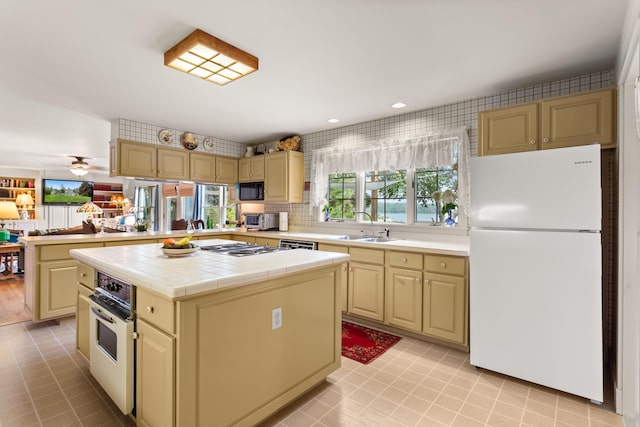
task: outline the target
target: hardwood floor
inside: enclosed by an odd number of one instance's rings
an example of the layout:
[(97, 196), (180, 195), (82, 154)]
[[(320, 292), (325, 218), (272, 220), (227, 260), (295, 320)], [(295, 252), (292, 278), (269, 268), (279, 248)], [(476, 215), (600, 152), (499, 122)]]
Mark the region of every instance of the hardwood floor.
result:
[(24, 309), (24, 283), (23, 278), (18, 276), (17, 278), (8, 280), (0, 281), (0, 326), (11, 324), (24, 321), (31, 320), (31, 316), (29, 312)]

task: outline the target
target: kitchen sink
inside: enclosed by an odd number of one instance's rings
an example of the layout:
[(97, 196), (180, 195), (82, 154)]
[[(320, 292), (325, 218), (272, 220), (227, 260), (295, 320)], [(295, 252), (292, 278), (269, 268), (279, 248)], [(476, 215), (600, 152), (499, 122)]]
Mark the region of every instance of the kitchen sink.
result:
[(359, 241), (362, 242), (387, 242), (395, 240), (385, 237), (370, 237), (356, 236), (342, 235), (344, 236), (339, 236), (335, 238), (338, 240)]

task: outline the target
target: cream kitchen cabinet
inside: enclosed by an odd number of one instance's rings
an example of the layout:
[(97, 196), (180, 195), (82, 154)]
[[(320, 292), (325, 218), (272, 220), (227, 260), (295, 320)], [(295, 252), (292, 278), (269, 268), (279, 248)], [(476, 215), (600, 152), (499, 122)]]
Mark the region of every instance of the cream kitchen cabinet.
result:
[(265, 156), (261, 155), (261, 156), (246, 157), (238, 160), (238, 182), (257, 182), (264, 181), (265, 177)]
[(255, 244), (259, 246), (267, 246), (273, 248), (278, 247), (280, 242), (279, 239), (269, 238), (259, 237), (255, 237)]
[[(342, 267), (341, 274), (342, 287), (340, 291), (341, 303), (341, 310), (345, 313), (348, 309), (348, 268), (346, 264)], [(325, 243), (318, 243), (318, 250), (323, 251), (341, 253), (349, 254), (349, 247), (347, 246), (327, 244)]]
[(301, 203), (303, 199), (304, 183), (304, 157), (303, 153), (295, 151), (284, 151), (265, 155), (264, 198), (264, 202), (278, 202)]
[(77, 244), (60, 244), (34, 247), (28, 246), (25, 252), (25, 272), (24, 277), (25, 307), (30, 311), (34, 322), (70, 315), (76, 313), (77, 293), (77, 262), (70, 257), (69, 250), (76, 248), (102, 247), (102, 243), (79, 243)]
[(175, 425), (175, 348), (174, 337), (158, 330), (151, 324), (139, 319), (137, 323), (136, 358), (136, 425), (152, 427), (170, 427)]
[(615, 89), (607, 89), (586, 93), (559, 97), (532, 103), (479, 112), (478, 155), (492, 155), (600, 143), (602, 148), (612, 148), (616, 146), (616, 131)]
[(110, 143), (110, 176), (121, 176), (141, 178), (157, 178), (157, 147), (154, 145), (119, 139)]
[(386, 289), (385, 302), (386, 306), (385, 323), (418, 332), (422, 332), (423, 308), (423, 286), (422, 281), (423, 255), (418, 253), (389, 251), (387, 255), (388, 263), (386, 282)]
[(423, 295), (423, 320), (422, 331), (426, 335), (465, 346), (468, 346), (468, 294), (467, 271), (467, 258), (461, 257), (428, 254), (424, 256)]
[(89, 361), (90, 355), (89, 347), (90, 343), (89, 332), (89, 313), (90, 309), (89, 296), (94, 293), (95, 283), (95, 269), (83, 264), (77, 264), (77, 292), (76, 331), (76, 349)]
[(87, 219), (87, 214), (77, 212), (78, 206), (46, 206), (45, 213), (47, 224), (47, 228), (51, 229), (58, 228), (67, 228), (82, 225), (83, 220)]
[(175, 149), (158, 147), (157, 150), (157, 178), (173, 180), (184, 180), (190, 177), (189, 166), (190, 168), (189, 151)]
[(350, 260), (348, 278), (348, 313), (365, 317), (374, 320), (382, 322), (384, 317), (385, 279), (384, 254), (384, 250), (371, 249), (356, 247), (349, 248)]
[(215, 183), (225, 184), (229, 184), (234, 185), (238, 180), (238, 159), (233, 158), (216, 156), (216, 178)]
[(189, 170), (189, 177), (191, 181), (200, 182), (215, 182), (216, 174), (216, 157), (211, 155), (191, 152), (189, 156), (190, 165)]

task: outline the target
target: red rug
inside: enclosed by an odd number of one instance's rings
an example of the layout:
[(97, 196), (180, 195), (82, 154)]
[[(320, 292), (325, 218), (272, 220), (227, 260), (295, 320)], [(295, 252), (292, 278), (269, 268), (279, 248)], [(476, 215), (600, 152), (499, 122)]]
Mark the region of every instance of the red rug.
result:
[(380, 331), (343, 321), (342, 322), (342, 356), (346, 357), (364, 364), (367, 364), (385, 352), (400, 340), (400, 337)]

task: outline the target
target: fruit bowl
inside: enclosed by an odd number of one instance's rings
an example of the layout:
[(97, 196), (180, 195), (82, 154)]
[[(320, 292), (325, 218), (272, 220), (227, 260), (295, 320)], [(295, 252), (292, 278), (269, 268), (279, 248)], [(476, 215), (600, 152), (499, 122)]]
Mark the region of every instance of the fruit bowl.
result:
[(179, 248), (161, 248), (162, 252), (169, 257), (178, 257), (187, 256), (196, 252), (201, 248), (194, 245), (193, 247)]

